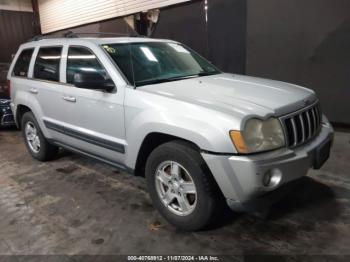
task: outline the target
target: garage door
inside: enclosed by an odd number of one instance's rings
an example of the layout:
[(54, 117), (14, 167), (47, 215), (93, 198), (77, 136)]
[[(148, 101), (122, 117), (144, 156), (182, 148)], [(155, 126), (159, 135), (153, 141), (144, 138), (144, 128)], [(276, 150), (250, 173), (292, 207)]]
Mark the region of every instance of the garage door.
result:
[(131, 14), (156, 8), (158, 8), (180, 3), (189, 1), (191, 0), (98, 0), (100, 1), (92, 0), (38, 0), (42, 33), (47, 33), (80, 25)]

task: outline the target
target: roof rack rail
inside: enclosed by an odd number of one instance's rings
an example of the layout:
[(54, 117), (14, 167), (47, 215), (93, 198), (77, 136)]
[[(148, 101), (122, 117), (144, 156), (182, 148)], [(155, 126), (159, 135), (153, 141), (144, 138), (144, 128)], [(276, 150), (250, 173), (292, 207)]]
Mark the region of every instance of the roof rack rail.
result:
[(38, 35), (33, 37), (30, 41), (38, 41), (43, 39), (62, 38), (60, 37), (69, 38), (79, 38), (79, 35), (106, 35), (122, 37), (142, 37), (146, 38), (146, 36), (141, 35), (136, 32), (128, 33), (122, 33), (102, 32), (77, 32), (70, 31), (63, 33), (62, 36), (55, 35), (53, 36)]
[(78, 35), (75, 33), (71, 31), (69, 31), (65, 33), (62, 35), (66, 38), (78, 38)]
[(28, 41), (37, 41), (43, 39), (43, 36), (41, 35), (37, 35), (33, 37)]
[(80, 35), (109, 35), (113, 36), (128, 37), (146, 37), (142, 35), (141, 35), (136, 32), (128, 33), (121, 33), (103, 32), (73, 32), (69, 31), (71, 32), (66, 32), (68, 33), (66, 34), (71, 33), (77, 37)]

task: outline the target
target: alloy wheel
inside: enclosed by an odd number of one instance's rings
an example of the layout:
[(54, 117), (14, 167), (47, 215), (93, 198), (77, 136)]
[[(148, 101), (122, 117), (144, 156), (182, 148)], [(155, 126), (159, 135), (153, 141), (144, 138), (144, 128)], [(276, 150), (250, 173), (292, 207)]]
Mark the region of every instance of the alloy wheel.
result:
[(31, 150), (35, 153), (39, 153), (41, 144), (40, 141), (37, 128), (35, 126), (33, 122), (28, 121), (26, 124), (25, 129), (25, 134), (27, 142)]
[(160, 198), (162, 203), (173, 213), (180, 216), (186, 216), (193, 212), (196, 206), (197, 202), (197, 193), (195, 184), (190, 174), (183, 166), (178, 163), (174, 161), (165, 161), (160, 164), (156, 170), (155, 179), (156, 187), (158, 195)]

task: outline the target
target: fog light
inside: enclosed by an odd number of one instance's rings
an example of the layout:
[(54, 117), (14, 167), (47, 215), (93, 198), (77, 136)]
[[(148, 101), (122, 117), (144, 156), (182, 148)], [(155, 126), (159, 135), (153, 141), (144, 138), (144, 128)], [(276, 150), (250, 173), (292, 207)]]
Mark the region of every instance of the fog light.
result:
[(266, 186), (266, 187), (270, 185), (271, 179), (271, 172), (269, 171), (265, 173), (263, 179), (263, 185)]
[(271, 169), (265, 173), (263, 177), (263, 181), (262, 182), (265, 187), (273, 187), (277, 186), (280, 182), (282, 177), (282, 172), (278, 169)]

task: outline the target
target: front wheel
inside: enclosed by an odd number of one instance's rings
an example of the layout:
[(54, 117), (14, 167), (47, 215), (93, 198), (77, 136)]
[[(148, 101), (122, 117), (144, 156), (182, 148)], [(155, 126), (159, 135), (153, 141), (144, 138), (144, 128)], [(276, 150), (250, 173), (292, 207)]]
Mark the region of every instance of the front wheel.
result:
[(155, 149), (148, 158), (146, 165), (146, 177), (150, 195), (156, 208), (165, 218), (168, 221), (176, 227), (183, 230), (189, 231), (193, 231), (201, 229), (207, 226), (213, 221), (214, 215), (217, 212), (222, 200), (217, 185), (204, 161), (197, 150), (187, 143), (182, 141), (172, 141), (164, 144)]

